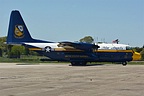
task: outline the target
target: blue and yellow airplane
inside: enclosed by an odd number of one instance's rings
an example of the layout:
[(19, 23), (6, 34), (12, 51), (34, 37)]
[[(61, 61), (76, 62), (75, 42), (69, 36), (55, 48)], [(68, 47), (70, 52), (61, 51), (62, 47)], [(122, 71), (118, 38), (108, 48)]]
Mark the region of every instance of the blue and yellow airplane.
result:
[(53, 61), (63, 61), (70, 62), (72, 66), (73, 65), (86, 65), (88, 61), (89, 62), (120, 62), (124, 65), (127, 65), (127, 62), (134, 60), (138, 60), (141, 58), (140, 54), (135, 52), (132, 50), (110, 50), (104, 49), (106, 50), (100, 50), (97, 48), (101, 47), (96, 44), (81, 43), (69, 42), (54, 42), (46, 41), (35, 39), (32, 38), (21, 16), (19, 11), (15, 10), (11, 12), (7, 39), (7, 44), (13, 44), (11, 45), (18, 44), (22, 45), (30, 49), (31, 50), (35, 51), (38, 53), (48, 57)]

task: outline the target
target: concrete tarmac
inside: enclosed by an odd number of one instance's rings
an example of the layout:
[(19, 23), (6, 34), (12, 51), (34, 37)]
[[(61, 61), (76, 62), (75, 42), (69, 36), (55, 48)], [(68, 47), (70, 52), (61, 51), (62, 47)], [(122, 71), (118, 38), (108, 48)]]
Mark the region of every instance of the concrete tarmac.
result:
[(53, 64), (55, 63), (47, 64), (39, 64), (29, 65), (25, 64), (9, 63), (0, 63), (0, 96), (143, 96), (144, 94), (144, 65), (128, 65), (124, 67), (125, 66), (119, 65), (112, 65), (114, 64), (109, 65), (105, 65), (83, 66), (69, 66), (69, 64)]

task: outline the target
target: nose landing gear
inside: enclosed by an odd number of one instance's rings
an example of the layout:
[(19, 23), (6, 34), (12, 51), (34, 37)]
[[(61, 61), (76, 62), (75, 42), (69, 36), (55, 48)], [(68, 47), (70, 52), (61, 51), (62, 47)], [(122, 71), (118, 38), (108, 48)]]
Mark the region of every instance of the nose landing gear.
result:
[(128, 65), (127, 64), (126, 60), (125, 62), (122, 62), (123, 67), (124, 66)]

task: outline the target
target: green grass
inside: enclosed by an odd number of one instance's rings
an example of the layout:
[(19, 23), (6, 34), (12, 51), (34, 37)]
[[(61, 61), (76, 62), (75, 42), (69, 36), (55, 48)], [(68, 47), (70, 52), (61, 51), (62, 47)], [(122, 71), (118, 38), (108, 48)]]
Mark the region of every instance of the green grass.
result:
[[(128, 65), (144, 65), (144, 61), (130, 61), (132, 62), (127, 62)], [(90, 63), (87, 64), (91, 64), (122, 64), (118, 62), (111, 63), (113, 62), (94, 62)]]
[(12, 58), (0, 57), (0, 63), (32, 63), (30, 64), (37, 63), (37, 64), (40, 63), (60, 63), (57, 61), (40, 61), (41, 58), (45, 58), (47, 57), (39, 56), (21, 56), (21, 58)]
[(15, 63), (13, 62), (39, 62), (39, 60), (35, 59), (13, 59), (15, 58), (12, 59), (8, 58), (4, 58), (0, 57), (0, 62)]
[(9, 62), (7, 63), (14, 62), (12, 63), (17, 62), (35, 62), (33, 63), (38, 62), (36, 63), (40, 62), (40, 56), (21, 56), (21, 58), (10, 58), (4, 57), (0, 57), (0, 62)]
[[(14, 59), (4, 57), (0, 57), (0, 62), (3, 63), (27, 63), (33, 64), (37, 63), (35, 64), (42, 63), (60, 63), (57, 61), (40, 61), (41, 58), (45, 58), (47, 57), (37, 56), (21, 56), (21, 58), (16, 59), (18, 58), (12, 58)], [(131, 61), (133, 62), (128, 62), (128, 65), (144, 65), (144, 61)], [(91, 62), (93, 63), (87, 63), (92, 65), (93, 64), (116, 64), (118, 63), (104, 62)], [(67, 62), (62, 62), (65, 64), (67, 64)]]
[(132, 62), (128, 62), (128, 65), (144, 65), (144, 61), (130, 61)]

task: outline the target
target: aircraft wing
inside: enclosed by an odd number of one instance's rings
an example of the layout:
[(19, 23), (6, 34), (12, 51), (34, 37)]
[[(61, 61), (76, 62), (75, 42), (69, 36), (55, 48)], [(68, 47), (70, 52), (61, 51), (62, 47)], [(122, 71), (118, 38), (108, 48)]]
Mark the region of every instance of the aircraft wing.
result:
[(100, 47), (99, 46), (94, 44), (84, 43), (78, 42), (80, 43), (68, 42), (58, 42), (60, 43), (56, 46), (66, 48), (72, 48), (79, 49), (85, 51), (92, 51), (93, 49), (97, 49), (96, 50)]

